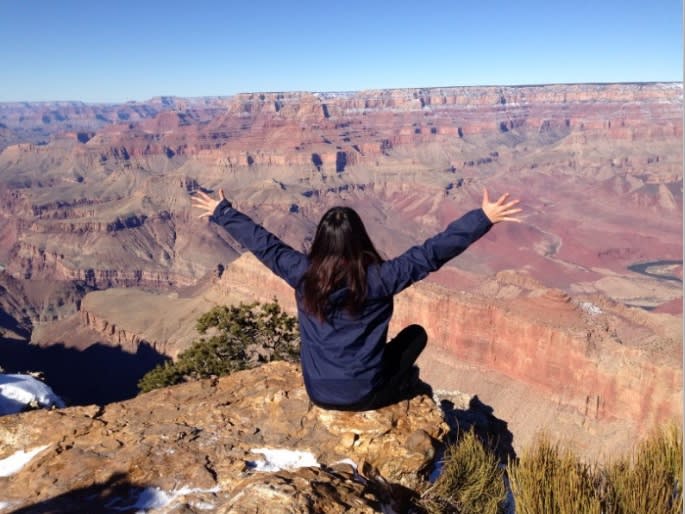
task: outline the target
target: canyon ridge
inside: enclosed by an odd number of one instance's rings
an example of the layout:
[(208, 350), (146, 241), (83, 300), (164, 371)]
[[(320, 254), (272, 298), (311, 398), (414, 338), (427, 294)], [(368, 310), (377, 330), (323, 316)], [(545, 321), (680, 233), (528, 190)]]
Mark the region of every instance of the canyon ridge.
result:
[(189, 204), (193, 191), (223, 189), (234, 204), (296, 249), (306, 250), (319, 217), (332, 205), (347, 204), (359, 211), (376, 245), (389, 258), (426, 239), (466, 211), (478, 207), (484, 186), (494, 196), (506, 192), (522, 200), (523, 224), (500, 224), (465, 253), (397, 298), (393, 334), (409, 323), (422, 323), (429, 335), (429, 346), (419, 362), (422, 378), (436, 390), (458, 390), (477, 397), (510, 426), (516, 448), (526, 444), (541, 429), (570, 440), (583, 452), (600, 455), (624, 450), (654, 426), (682, 418), (682, 243), (683, 89), (680, 83), (639, 83), (413, 89), (326, 93), (259, 93), (200, 98), (161, 97), (149, 101), (102, 105), (71, 102), (0, 104), (0, 365), (8, 371), (40, 369), (55, 390), (77, 405), (127, 399), (135, 394), (135, 380), (156, 363), (187, 348), (196, 335), (193, 320), (216, 304), (277, 298), (286, 309), (294, 313), (292, 292), (227, 235), (198, 217)]

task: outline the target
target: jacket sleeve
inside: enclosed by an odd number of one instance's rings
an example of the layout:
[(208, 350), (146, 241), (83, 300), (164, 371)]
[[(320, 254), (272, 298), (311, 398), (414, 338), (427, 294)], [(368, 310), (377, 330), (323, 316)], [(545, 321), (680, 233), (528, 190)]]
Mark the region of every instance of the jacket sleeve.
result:
[(232, 237), (252, 253), (273, 272), (284, 280), (292, 287), (296, 287), (301, 275), (307, 267), (307, 259), (305, 255), (293, 249), (253, 220), (233, 207), (227, 200), (222, 200), (216, 208), (211, 220), (223, 227)]
[(481, 209), (475, 209), (449, 224), (444, 231), (426, 240), (423, 244), (412, 247), (400, 256), (382, 263), (380, 267), (380, 277), (388, 295), (393, 295), (398, 293), (415, 282), (425, 278), (429, 273), (437, 270), (450, 260), (460, 254), (481, 237), (488, 232), (493, 225)]

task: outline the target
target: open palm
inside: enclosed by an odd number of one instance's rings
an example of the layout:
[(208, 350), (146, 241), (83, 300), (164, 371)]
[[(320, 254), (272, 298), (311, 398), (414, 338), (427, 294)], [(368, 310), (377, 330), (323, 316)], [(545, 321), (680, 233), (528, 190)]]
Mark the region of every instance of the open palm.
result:
[(488, 218), (493, 224), (504, 221), (522, 222), (518, 217), (514, 216), (522, 211), (522, 209), (514, 207), (520, 202), (519, 199), (508, 201), (509, 193), (506, 193), (500, 196), (495, 202), (490, 202), (487, 190), (484, 187), (483, 192), (482, 209)]
[(219, 199), (214, 199), (210, 196), (202, 191), (198, 191), (191, 199), (193, 207), (197, 207), (203, 211), (198, 217), (200, 218), (212, 216), (220, 202), (225, 199), (224, 191), (220, 188), (219, 193)]

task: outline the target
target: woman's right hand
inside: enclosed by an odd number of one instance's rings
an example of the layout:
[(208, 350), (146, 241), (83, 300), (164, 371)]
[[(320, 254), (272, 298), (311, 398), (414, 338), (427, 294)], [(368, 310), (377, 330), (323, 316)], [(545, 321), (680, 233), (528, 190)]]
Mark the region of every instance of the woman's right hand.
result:
[(221, 201), (225, 200), (225, 197), (223, 189), (219, 189), (219, 199), (215, 201), (211, 196), (199, 190), (191, 199), (193, 206), (205, 211), (197, 217), (201, 218), (212, 216), (217, 207)]
[(484, 187), (483, 192), (482, 209), (490, 221), (494, 224), (504, 221), (522, 222), (518, 217), (513, 216), (523, 211), (522, 209), (514, 207), (519, 203), (519, 199), (506, 202), (509, 196), (509, 193), (504, 193), (496, 202), (490, 202), (487, 190)]

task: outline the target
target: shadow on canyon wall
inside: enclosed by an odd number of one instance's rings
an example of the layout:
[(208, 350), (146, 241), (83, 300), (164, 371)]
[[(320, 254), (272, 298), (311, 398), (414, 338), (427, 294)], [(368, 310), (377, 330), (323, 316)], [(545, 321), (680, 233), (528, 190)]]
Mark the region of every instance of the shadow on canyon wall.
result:
[[(4, 310), (0, 309), (0, 333), (3, 331), (8, 330), (24, 338), (29, 339), (31, 334), (30, 330), (23, 325), (19, 323), (16, 319), (5, 312)], [(0, 294), (3, 294), (2, 286), (0, 286)], [(0, 335), (0, 341), (4, 340)]]
[(62, 342), (45, 347), (29, 344), (23, 341), (0, 338), (0, 364), (6, 373), (33, 371), (42, 371), (46, 383), (69, 405), (105, 404), (120, 401), (134, 397), (138, 393), (137, 383), (143, 375), (168, 358), (158, 352), (147, 343), (140, 344), (136, 353), (129, 353), (117, 347), (97, 342), (82, 350), (66, 347)]

